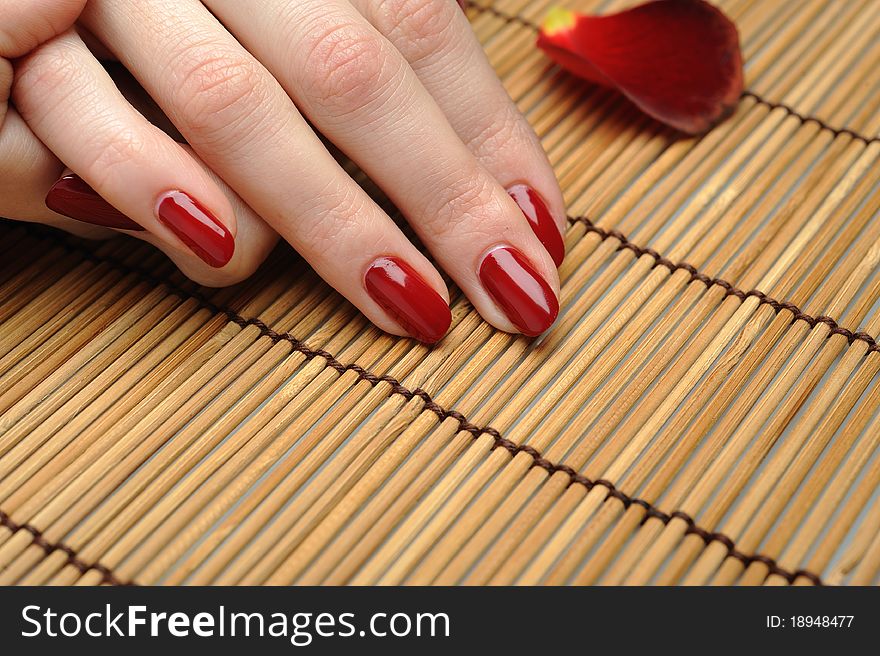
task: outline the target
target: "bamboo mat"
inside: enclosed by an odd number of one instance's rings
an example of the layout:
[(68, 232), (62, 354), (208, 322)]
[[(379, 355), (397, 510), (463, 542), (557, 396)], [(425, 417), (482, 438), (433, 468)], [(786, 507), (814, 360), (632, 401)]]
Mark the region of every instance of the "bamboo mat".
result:
[(748, 88), (733, 116), (702, 138), (682, 138), (641, 115), (616, 94), (580, 83), (550, 66), (534, 47), (534, 26), (551, 3), (603, 12), (628, 4), (594, 0), (478, 0), (467, 11), (490, 59), (543, 140), (564, 189), (570, 213), (559, 322), (538, 342), (494, 331), (453, 291), (453, 328), (434, 349), (378, 332), (289, 252), (281, 248), (252, 280), (227, 290), (204, 290), (185, 280), (162, 255), (132, 241), (82, 242), (58, 233), (5, 222), (0, 227), (0, 580), (5, 584), (428, 584), (871, 584), (880, 577), (880, 347), (880, 240), (880, 3), (875, 0), (726, 0), (720, 3), (740, 27)]

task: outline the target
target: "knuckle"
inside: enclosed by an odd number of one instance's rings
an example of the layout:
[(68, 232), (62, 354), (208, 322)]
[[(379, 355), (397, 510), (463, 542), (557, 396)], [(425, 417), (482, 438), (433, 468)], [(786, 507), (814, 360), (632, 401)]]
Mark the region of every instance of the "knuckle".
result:
[(495, 197), (494, 182), (475, 165), (470, 174), (459, 170), (454, 176), (438, 183), (435, 188), (440, 191), (428, 199), (422, 213), (421, 221), (433, 235), (442, 237), (453, 233), (460, 236), (462, 232), (493, 224), (492, 218), (499, 214)]
[(206, 44), (187, 46), (175, 60), (175, 65), (179, 71), (177, 89), (179, 109), (184, 121), (201, 136), (211, 137), (251, 119), (264, 105), (267, 94), (267, 86), (264, 73), (256, 62), (240, 54)]
[(302, 232), (297, 237), (312, 250), (323, 253), (335, 251), (341, 243), (358, 243), (362, 247), (366, 246), (361, 239), (369, 213), (367, 207), (367, 202), (358, 187), (328, 185), (326, 191), (319, 196), (320, 205), (305, 211), (312, 218), (302, 223)]
[(469, 149), (479, 157), (493, 157), (509, 148), (511, 144), (522, 143), (531, 143), (530, 136), (525, 128), (523, 119), (513, 107), (508, 105), (504, 110), (492, 113), (492, 120), (486, 121), (480, 130), (475, 133), (467, 142)]
[(383, 0), (378, 8), (377, 21), (382, 32), (403, 42), (409, 60), (414, 63), (441, 50), (454, 41), (456, 13), (460, 10), (451, 2), (438, 2), (434, 0)]
[(307, 45), (304, 68), (305, 76), (304, 84), (306, 93), (334, 115), (343, 115), (358, 111), (376, 99), (398, 71), (392, 64), (392, 57), (387, 46), (368, 29), (357, 25), (338, 24), (316, 37)]

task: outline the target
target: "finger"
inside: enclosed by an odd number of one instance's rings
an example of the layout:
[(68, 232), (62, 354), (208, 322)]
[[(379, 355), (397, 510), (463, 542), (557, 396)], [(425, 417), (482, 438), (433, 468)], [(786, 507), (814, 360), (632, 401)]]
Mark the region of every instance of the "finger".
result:
[[(278, 235), (221, 180), (205, 167), (206, 172), (226, 194), (232, 206), (238, 228), (239, 246), (235, 251), (231, 260), (221, 268), (213, 267), (193, 253), (170, 247), (159, 237), (143, 230), (131, 233), (134, 237), (152, 244), (164, 252), (188, 278), (202, 285), (210, 287), (223, 287), (241, 282), (252, 275), (273, 249), (278, 240)], [(102, 198), (77, 175), (68, 170), (53, 184), (46, 195), (46, 206), (52, 208), (66, 216), (76, 216), (77, 223), (104, 226), (118, 230), (132, 230), (127, 224), (133, 222)]]
[[(127, 222), (126, 227), (140, 228), (101, 198), (80, 179), (66, 175), (70, 173), (56, 156), (38, 139), (14, 109), (6, 110), (9, 93), (12, 83), (12, 65), (0, 58), (0, 215), (14, 220), (39, 223), (59, 228), (82, 237), (103, 238), (113, 236), (115, 232), (95, 223)], [(230, 199), (239, 224), (239, 234), (244, 234), (248, 247), (238, 249), (230, 263), (222, 269), (211, 268), (191, 254), (171, 248), (154, 236), (142, 231), (137, 235), (165, 250), (186, 275), (202, 284), (213, 285), (232, 284), (250, 275), (265, 258), (277, 240), (277, 235), (220, 181), (207, 172)], [(5, 56), (18, 56), (30, 50), (33, 45), (48, 40), (65, 29), (77, 16), (84, 2), (53, 1), (48, 3), (37, 0), (30, 2), (27, 13), (20, 12), (18, 19), (30, 21), (35, 27), (29, 30), (7, 20), (12, 17), (7, 0), (0, 0), (0, 12), (5, 20), (0, 30), (0, 42)], [(86, 221), (72, 219), (51, 209), (53, 190), (57, 193), (76, 193), (76, 200), (84, 206)], [(24, 9), (27, 3), (15, 0), (15, 9)]]
[(520, 206), (538, 237), (559, 267), (564, 256), (565, 249), (562, 237), (566, 226), (566, 214), (562, 194), (548, 159), (535, 133), (510, 98), (485, 56), (463, 13), (449, 0), (351, 0), (361, 13), (402, 53), (463, 141)]
[(127, 227), (133, 230), (140, 226), (159, 238), (169, 247), (195, 254), (212, 267), (223, 267), (232, 259), (235, 243), (235, 218), (228, 199), (208, 175), (180, 146), (136, 111), (119, 92), (112, 80), (75, 33), (69, 31), (44, 44), (17, 62), (13, 98), (22, 116), (38, 137), (92, 188), (135, 223)]
[[(236, 217), (237, 233), (237, 247), (229, 264), (220, 269), (207, 268), (201, 261), (182, 254), (176, 254), (177, 265), (191, 278), (206, 286), (223, 286), (238, 282), (248, 277), (265, 258), (280, 238), (278, 234), (267, 224), (214, 172), (196, 154), (161, 109), (127, 70), (116, 61), (107, 62), (105, 57), (104, 66), (124, 97), (142, 115), (181, 145), (216, 183), (230, 200)], [(92, 45), (88, 44), (90, 50), (94, 51)], [(104, 46), (98, 42), (99, 49)]]
[(8, 107), (8, 102), (13, 80), (13, 69), (10, 60), (21, 56), (70, 27), (81, 11), (86, 0), (0, 0), (0, 15), (4, 19), (0, 23), (0, 127)]
[(88, 30), (81, 25), (77, 25), (76, 28), (77, 33), (91, 52), (99, 61), (106, 62), (115, 62), (116, 60), (112, 53)]
[(68, 29), (80, 14), (87, 0), (0, 0), (0, 15), (3, 19), (0, 23), (0, 57), (11, 59), (21, 56)]
[(494, 178), (467, 149), (401, 55), (348, 3), (341, 0), (263, 1), (259, 20), (242, 3), (231, 0), (204, 0), (206, 4), (251, 52), (272, 72), (312, 122), (376, 181), (408, 218), (421, 239), (486, 319), (501, 328), (533, 335), (546, 331), (558, 313), (558, 277), (553, 262), (534, 234), (520, 210)]
[(42, 201), (46, 191), (63, 169), (63, 165), (30, 130), (15, 109), (11, 109), (8, 103), (13, 81), (13, 66), (8, 60), (20, 56), (69, 27), (80, 13), (86, 0), (0, 0), (0, 14), (3, 18), (0, 28), (0, 216), (12, 219), (61, 227), (81, 236), (104, 237), (113, 234), (101, 228), (83, 225), (60, 216), (49, 210)]
[[(81, 237), (103, 239), (119, 233), (95, 222), (95, 216), (112, 214), (118, 219), (127, 220), (123, 215), (92, 191), (93, 196), (89, 198), (85, 190), (91, 191), (83, 182), (70, 179), (63, 165), (30, 130), (22, 119), (14, 110), (10, 110), (0, 130), (0, 216), (14, 220), (38, 223), (58, 228)], [(228, 196), (236, 215), (243, 246), (237, 249), (231, 261), (221, 269), (210, 267), (192, 253), (169, 247), (163, 241), (147, 232), (127, 233), (153, 244), (165, 252), (188, 277), (201, 284), (209, 286), (224, 286), (238, 282), (250, 276), (266, 258), (278, 239), (276, 233), (270, 228), (221, 181), (216, 181)], [(77, 190), (80, 210), (75, 212), (88, 221), (72, 219), (49, 208), (53, 201), (46, 201), (52, 189)]]
[(51, 211), (44, 203), (46, 192), (63, 172), (64, 166), (40, 141), (30, 130), (16, 111), (11, 109), (7, 113), (0, 130), (0, 216), (14, 220), (38, 223), (60, 228), (79, 236), (91, 238), (106, 238), (114, 234), (107, 229), (75, 221)]
[(426, 341), (437, 341), (451, 322), (446, 289), (441, 276), (374, 202), (350, 178), (328, 152), (273, 77), (198, 2), (161, 0), (144, 3), (131, 0), (90, 1), (83, 15), (83, 23), (133, 73), (207, 164), (234, 188), (242, 198), (303, 255), (323, 278), (348, 298), (381, 328), (396, 334), (408, 334)]

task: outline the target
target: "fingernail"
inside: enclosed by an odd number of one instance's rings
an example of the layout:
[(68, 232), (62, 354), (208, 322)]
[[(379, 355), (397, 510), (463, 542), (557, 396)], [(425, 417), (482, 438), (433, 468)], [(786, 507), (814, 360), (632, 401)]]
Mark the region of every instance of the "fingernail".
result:
[(462, 10), (466, 10), (468, 0), (457, 0), (459, 5), (460, 6)]
[(371, 298), (391, 316), (413, 337), (423, 342), (433, 343), (443, 338), (451, 323), (451, 313), (447, 302), (407, 263), (396, 257), (380, 257), (372, 263), (365, 274), (364, 281), (365, 287)]
[(511, 247), (497, 247), (487, 254), (480, 265), (479, 276), (486, 290), (512, 323), (525, 335), (536, 336), (547, 330), (555, 321), (559, 310), (558, 301), (552, 289), (530, 264), (522, 253)]
[(565, 255), (565, 245), (561, 232), (540, 195), (527, 185), (519, 184), (508, 189), (508, 193), (519, 206), (536, 235), (550, 255), (557, 267), (561, 266)]
[(84, 223), (118, 229), (137, 231), (141, 231), (145, 229), (121, 213), (106, 201), (85, 182), (78, 176), (74, 174), (68, 174), (59, 179), (50, 189), (45, 199), (46, 207), (55, 212)]
[(224, 225), (217, 220), (207, 209), (186, 193), (179, 191), (172, 191), (161, 196), (157, 208), (158, 219), (180, 238), (194, 253), (210, 266), (220, 268), (227, 264), (233, 256), (235, 245), (234, 238)]

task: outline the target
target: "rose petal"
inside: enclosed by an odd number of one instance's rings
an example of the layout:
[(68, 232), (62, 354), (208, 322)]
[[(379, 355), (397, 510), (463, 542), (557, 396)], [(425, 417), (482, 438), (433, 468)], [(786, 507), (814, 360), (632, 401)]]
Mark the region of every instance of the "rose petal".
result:
[(700, 133), (731, 112), (739, 100), (743, 87), (742, 63), (737, 28), (722, 12), (703, 0), (656, 0), (613, 15), (601, 16), (585, 16), (563, 9), (551, 10), (539, 34), (538, 45), (555, 62), (565, 69), (591, 82), (618, 89), (649, 115), (687, 133)]

